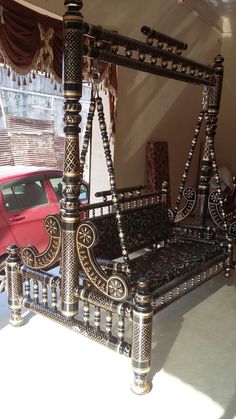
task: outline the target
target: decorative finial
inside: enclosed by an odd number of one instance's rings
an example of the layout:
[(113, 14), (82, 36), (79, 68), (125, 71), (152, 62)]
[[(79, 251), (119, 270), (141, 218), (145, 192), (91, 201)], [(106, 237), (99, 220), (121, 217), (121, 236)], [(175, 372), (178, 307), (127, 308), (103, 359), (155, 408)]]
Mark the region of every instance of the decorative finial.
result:
[(83, 1), (81, 0), (65, 0), (64, 3), (65, 7), (69, 10), (71, 11), (75, 11), (77, 12), (82, 9), (83, 5)]
[(218, 66), (220, 65), (221, 66), (223, 64), (224, 60), (223, 56), (219, 54), (220, 55), (217, 55), (214, 59), (215, 64)]

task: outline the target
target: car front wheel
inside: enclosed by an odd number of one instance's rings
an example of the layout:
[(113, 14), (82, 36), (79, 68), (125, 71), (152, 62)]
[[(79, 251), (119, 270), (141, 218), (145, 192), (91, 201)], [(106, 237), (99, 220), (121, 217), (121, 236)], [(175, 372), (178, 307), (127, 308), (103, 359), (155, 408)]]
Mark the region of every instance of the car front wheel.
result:
[(0, 259), (0, 292), (3, 292), (5, 290), (6, 276), (6, 264), (5, 257), (4, 257)]

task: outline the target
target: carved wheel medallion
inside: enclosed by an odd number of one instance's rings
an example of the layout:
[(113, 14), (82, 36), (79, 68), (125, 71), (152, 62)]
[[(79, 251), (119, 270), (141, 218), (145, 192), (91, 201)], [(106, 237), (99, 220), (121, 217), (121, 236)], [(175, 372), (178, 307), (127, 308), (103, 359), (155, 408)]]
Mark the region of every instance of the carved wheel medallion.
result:
[(49, 236), (54, 237), (60, 237), (60, 228), (59, 230), (58, 220), (51, 216), (47, 218), (46, 217), (45, 224), (45, 228), (49, 235)]
[[(31, 250), (28, 248), (24, 249), (23, 248), (22, 256), (23, 258), (23, 262), (28, 266), (32, 266), (34, 262), (34, 257)], [(31, 248), (32, 250), (32, 247)]]
[(97, 244), (98, 238), (98, 232), (96, 226), (89, 222), (81, 224), (78, 228), (78, 232), (77, 235), (78, 241), (81, 245), (87, 248), (89, 248)]

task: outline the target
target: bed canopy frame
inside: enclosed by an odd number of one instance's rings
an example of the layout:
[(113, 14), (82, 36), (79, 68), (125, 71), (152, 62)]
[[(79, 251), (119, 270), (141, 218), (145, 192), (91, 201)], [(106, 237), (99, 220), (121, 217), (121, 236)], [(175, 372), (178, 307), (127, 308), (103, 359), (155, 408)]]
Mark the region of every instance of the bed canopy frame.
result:
[[(9, 245), (7, 263), (8, 302), (11, 313), (10, 322), (16, 326), (22, 324), (21, 308), (26, 307), (76, 331), (121, 353), (131, 356), (134, 375), (132, 390), (138, 394), (145, 394), (150, 388), (146, 377), (150, 368), (152, 323), (153, 313), (183, 295), (223, 269), (230, 275), (232, 247), (222, 199), (214, 149), (214, 142), (221, 95), (223, 76), (223, 59), (220, 55), (216, 57), (213, 66), (207, 66), (183, 57), (182, 52), (188, 47), (185, 43), (145, 26), (141, 30), (147, 41), (142, 42), (85, 22), (81, 12), (82, 0), (65, 0), (64, 31), (64, 96), (65, 148), (63, 177), (64, 185), (60, 216), (53, 215), (46, 218), (45, 227), (50, 237), (48, 248), (41, 255), (30, 245), (21, 251), (14, 245)], [(141, 194), (141, 187), (117, 189), (103, 109), (102, 101), (96, 89), (96, 70), (94, 76), (95, 89), (91, 99), (83, 147), (80, 154), (79, 146), (83, 56), (97, 60), (203, 87), (203, 103), (186, 163), (174, 212), (166, 211), (166, 183), (160, 193)], [(141, 240), (144, 245), (151, 243), (151, 239), (146, 240), (145, 235), (152, 234), (152, 223), (154, 218), (161, 231), (156, 240), (161, 243), (167, 240), (171, 224), (180, 235), (179, 247), (187, 234), (188, 240), (207, 247), (207, 258), (211, 251), (210, 247), (214, 247), (214, 264), (203, 268), (203, 277), (198, 271), (187, 281), (185, 276), (183, 289), (175, 277), (172, 290), (165, 283), (162, 289), (169, 294), (166, 300), (159, 289), (150, 291), (149, 281), (142, 272), (137, 282), (132, 281), (132, 264), (129, 257), (130, 250), (138, 248), (132, 227), (132, 220), (140, 209), (141, 218), (146, 216), (149, 232), (141, 230)], [(95, 107), (97, 111), (110, 182), (110, 190), (96, 194), (103, 198), (103, 202), (80, 207), (79, 195), (85, 157), (91, 137)], [(187, 176), (203, 119), (206, 123), (206, 135), (197, 190), (185, 186)], [(114, 262), (93, 252), (95, 245), (100, 243), (99, 228), (110, 237), (105, 237), (106, 249), (113, 259), (116, 245), (113, 241), (113, 231), (115, 223), (118, 230), (119, 245), (123, 261)], [(128, 344), (124, 339), (125, 319), (131, 320), (133, 324), (132, 344)], [(224, 233), (216, 233), (215, 229), (207, 225), (207, 210)], [(60, 277), (44, 272), (60, 259)], [(214, 199), (211, 195), (209, 186), (212, 170), (216, 178), (217, 188)], [(194, 226), (182, 226), (181, 222), (191, 214), (195, 208)], [(118, 316), (118, 337), (112, 336), (112, 318)], [(101, 309), (106, 311), (106, 332), (101, 331)], [(94, 307), (94, 327), (89, 322), (90, 304)], [(79, 300), (83, 305), (83, 322), (75, 317), (79, 314)], [(48, 305), (47, 287), (51, 289), (51, 308)], [(42, 303), (39, 302), (39, 282), (42, 286)], [(179, 210), (182, 197), (186, 199), (186, 205)], [(33, 280), (33, 298), (31, 298), (30, 280)], [(127, 225), (132, 230), (127, 236)], [(165, 224), (166, 232), (160, 224)], [(159, 301), (155, 307), (154, 299)], [(95, 217), (97, 209), (100, 215)], [(86, 219), (81, 221), (81, 214)], [(102, 213), (106, 207), (107, 214)]]

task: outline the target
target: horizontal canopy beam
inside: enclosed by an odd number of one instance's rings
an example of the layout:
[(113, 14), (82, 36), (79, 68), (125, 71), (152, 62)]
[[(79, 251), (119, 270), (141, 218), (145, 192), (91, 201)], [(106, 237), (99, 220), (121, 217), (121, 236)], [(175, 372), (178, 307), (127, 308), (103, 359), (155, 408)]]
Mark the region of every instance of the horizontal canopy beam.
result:
[(165, 77), (171, 79), (182, 81), (193, 84), (199, 85), (210, 86), (214, 86), (214, 83), (212, 79), (206, 79), (202, 77), (189, 74), (174, 70), (170, 68), (163, 67), (153, 64), (146, 62), (139, 61), (138, 59), (131, 58), (105, 50), (94, 47), (89, 47), (84, 44), (83, 53), (84, 55), (94, 59), (98, 59), (98, 60), (136, 70), (148, 73)]
[[(94, 47), (106, 51), (106, 58), (109, 59), (109, 52), (113, 55), (118, 54), (120, 58), (123, 54), (129, 60), (123, 60), (123, 65), (119, 59), (118, 65), (128, 66), (128, 62), (131, 61), (130, 68), (135, 68), (132, 63), (134, 54), (138, 55), (138, 60), (147, 64), (146, 55), (149, 56), (149, 61), (152, 65), (147, 67), (144, 71), (165, 76), (165, 72), (168, 77), (192, 83), (196, 80), (196, 84), (213, 85), (209, 80), (214, 73), (214, 68), (184, 57), (180, 55), (181, 50), (177, 49), (174, 53), (174, 49), (169, 47), (166, 49), (156, 46), (121, 35), (113, 31), (109, 31), (99, 26), (91, 25), (85, 22), (80, 22), (77, 27), (84, 34), (94, 39)], [(192, 77), (182, 77), (170, 76), (175, 73), (182, 73)], [(168, 71), (161, 71), (151, 70), (151, 67), (162, 67)], [(110, 57), (112, 61), (107, 61), (114, 63), (114, 59)], [(122, 54), (121, 53), (120, 49), (123, 49)], [(151, 71), (147, 71), (149, 67)], [(202, 82), (198, 82), (200, 78)], [(142, 71), (141, 67), (138, 68)]]

